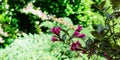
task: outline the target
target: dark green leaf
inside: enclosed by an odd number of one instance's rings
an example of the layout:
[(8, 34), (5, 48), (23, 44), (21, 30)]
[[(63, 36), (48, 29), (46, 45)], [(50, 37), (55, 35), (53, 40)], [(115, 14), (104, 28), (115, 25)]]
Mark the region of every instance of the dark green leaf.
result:
[(104, 30), (103, 26), (101, 25), (96, 25), (98, 26), (97, 31), (100, 35), (103, 34)]
[(97, 29), (97, 25), (96, 24), (92, 24), (92, 27), (96, 30)]
[(105, 12), (109, 11), (107, 10), (112, 6), (108, 6), (110, 7), (105, 8)]
[(106, 23), (105, 29), (108, 30), (109, 29), (109, 25), (107, 24)]
[(63, 40), (67, 39), (66, 38), (66, 34), (63, 34), (62, 37)]
[(95, 38), (100, 39), (100, 36), (98, 32), (96, 31), (91, 31), (91, 33)]
[(102, 3), (101, 1), (100, 8), (103, 8), (106, 2), (107, 1), (103, 1)]
[(90, 38), (84, 43), (86, 44), (86, 48), (89, 49), (91, 44), (92, 44), (92, 40)]
[(100, 6), (96, 4), (92, 4), (92, 6), (99, 10), (101, 10)]
[(113, 11), (114, 10), (115, 10), (120, 7), (120, 0), (111, 0), (112, 4)]
[(117, 19), (120, 15), (120, 12), (114, 12), (114, 15)]

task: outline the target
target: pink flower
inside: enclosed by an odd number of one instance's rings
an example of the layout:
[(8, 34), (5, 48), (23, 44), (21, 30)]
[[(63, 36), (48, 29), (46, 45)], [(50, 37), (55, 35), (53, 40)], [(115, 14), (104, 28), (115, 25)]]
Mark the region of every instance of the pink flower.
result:
[(85, 37), (85, 34), (82, 34), (78, 33), (82, 30), (82, 26), (78, 25), (78, 27), (75, 31), (74, 33), (74, 37), (83, 38)]
[(82, 26), (78, 25), (77, 29), (75, 30), (79, 32), (82, 30)]
[(70, 47), (71, 51), (75, 51), (73, 50), (77, 51), (78, 49), (77, 44), (73, 42), (71, 45), (71, 49)]
[(53, 27), (51, 30), (51, 32), (59, 36), (60, 34), (60, 27)]
[(82, 38), (86, 37), (85, 36), (85, 34), (78, 34), (77, 37)]
[(71, 45), (71, 49), (70, 47), (71, 51), (78, 51), (80, 49), (78, 48), (82, 46), (81, 45), (79, 41), (76, 41), (76, 44), (74, 41)]
[(81, 47), (81, 43), (78, 41), (76, 41), (76, 44), (80, 47)]
[(77, 32), (76, 30), (74, 33), (74, 37), (75, 35), (77, 37), (79, 34), (78, 30)]
[(57, 39), (54, 35), (52, 38), (53, 43), (54, 42), (58, 40)]
[(75, 31), (74, 34), (74, 36), (80, 38), (84, 38), (85, 36), (85, 34), (81, 34), (77, 31)]

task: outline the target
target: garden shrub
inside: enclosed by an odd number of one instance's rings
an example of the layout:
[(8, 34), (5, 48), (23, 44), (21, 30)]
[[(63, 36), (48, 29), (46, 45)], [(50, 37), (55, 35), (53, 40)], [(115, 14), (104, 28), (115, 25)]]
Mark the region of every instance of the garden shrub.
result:
[[(35, 1), (29, 0), (25, 1), (21, 0), (20, 1), (12, 0), (14, 1), (7, 0), (3, 0), (5, 1), (2, 1), (0, 6), (2, 7), (2, 14), (0, 16), (2, 17), (0, 22), (2, 23), (2, 26), (5, 32), (7, 32), (10, 36), (6, 38), (5, 37), (6, 43), (7, 45), (13, 41), (14, 40), (10, 38), (16, 38), (19, 31), (25, 32), (28, 33), (38, 33), (42, 30), (43, 32), (47, 32), (49, 31), (48, 29), (52, 27), (54, 27), (50, 24), (54, 22), (52, 21), (43, 21), (39, 18), (37, 16), (33, 15), (30, 13), (26, 14), (20, 11), (22, 9), (30, 2), (33, 3), (36, 8), (39, 8), (40, 7), (42, 11), (46, 11), (48, 14), (52, 14), (57, 16), (58, 17), (64, 17), (62, 18), (66, 17), (70, 18), (71, 22), (74, 24), (72, 25), (76, 24), (80, 24), (84, 26), (82, 27), (90, 25), (91, 22), (90, 21), (94, 19), (94, 20), (96, 19), (100, 19), (98, 18), (93, 18), (93, 17), (95, 13), (93, 13), (91, 9), (91, 5), (93, 2), (89, 0), (83, 0), (85, 1), (79, 0), (76, 1), (72, 0), (63, 0), (65, 1), (61, 0), (60, 1), (46, 0), (33, 0)], [(40, 21), (39, 22), (39, 24), (38, 24), (36, 24), (36, 21)], [(46, 26), (47, 22), (49, 25), (50, 26)], [(56, 23), (54, 23), (54, 25), (59, 25)], [(40, 24), (41, 24), (40, 26), (43, 26), (39, 28), (39, 25)], [(44, 5), (44, 3), (47, 3), (47, 5)], [(70, 19), (66, 19), (65, 20), (65, 21), (68, 20)], [(96, 15), (100, 16), (97, 14), (96, 14)]]
[[(71, 51), (76, 51), (76, 53), (80, 53), (82, 52), (83, 54), (87, 54), (88, 59), (90, 59), (93, 55), (97, 55), (95, 58), (94, 56), (94, 60), (99, 60), (98, 57), (99, 56), (102, 56), (108, 59), (109, 60), (119, 60), (120, 58), (120, 54), (119, 56), (120, 51), (119, 48), (120, 50), (119, 42), (118, 42), (120, 38), (120, 30), (118, 31), (116, 30), (116, 26), (120, 24), (117, 22), (116, 22), (120, 12), (118, 10), (117, 13), (114, 9), (115, 8), (119, 7), (117, 6), (113, 8), (114, 11), (111, 13), (109, 13), (108, 9), (111, 7), (104, 7), (106, 1), (104, 1), (99, 5), (93, 5), (95, 6), (101, 11), (102, 15), (104, 18), (104, 24), (94, 24), (94, 22), (92, 26), (94, 30), (90, 32), (92, 33), (91, 34), (95, 37), (94, 38), (90, 38), (86, 40), (82, 39), (85, 37), (85, 34), (81, 34), (80, 31), (82, 30), (82, 26), (78, 25), (77, 29), (72, 33), (74, 34), (69, 34), (68, 31), (70, 30), (64, 30), (63, 28), (57, 27), (53, 27), (51, 30), (51, 31), (54, 35), (53, 34), (52, 40), (53, 42), (60, 41), (70, 46)], [(82, 46), (81, 41), (80, 43), (78, 39), (75, 43), (73, 39), (74, 38), (80, 38), (85, 42), (83, 42), (84, 44), (84, 46)], [(62, 30), (64, 33), (63, 35), (61, 32)], [(118, 4), (120, 2), (119, 0)], [(84, 57), (83, 59), (85, 60)], [(107, 45), (106, 43), (107, 41)]]
[[(50, 47), (48, 42), (51, 42), (49, 41), (50, 35), (46, 35), (42, 34), (40, 36), (35, 34), (36, 35), (29, 34), (31, 35), (24, 34), (24, 37), (20, 37), (13, 42), (15, 43), (12, 43), (8, 48), (7, 46), (5, 50), (3, 50), (3, 51), (1, 55), (0, 54), (0, 59), (5, 60), (12, 59), (13, 60), (17, 60), (15, 59), (19, 60), (17, 59), (22, 60), (31, 60), (36, 59), (34, 60), (41, 59), (39, 60), (44, 59), (45, 59), (45, 60), (49, 58), (50, 59), (54, 59), (49, 55), (50, 53), (49, 52), (47, 53), (44, 52), (51, 50), (49, 49)], [(47, 55), (48, 58), (46, 58)], [(49, 38), (46, 38), (47, 37)]]
[(5, 1), (1, 1), (0, 7), (2, 7), (1, 13), (0, 16), (0, 24), (2, 24), (3, 31), (8, 33), (8, 37), (1, 36), (3, 37), (1, 38), (3, 38), (5, 42), (1, 44), (0, 45), (2, 47), (8, 46), (9, 44), (13, 42), (15, 38), (21, 34), (20, 32), (32, 33), (32, 34), (36, 33), (40, 33), (40, 29), (38, 25), (37, 23), (36, 25), (36, 21), (38, 20), (42, 20), (37, 18), (39, 17), (33, 15), (29, 13), (29, 14), (22, 13), (20, 10), (24, 8), (22, 7), (24, 7), (31, 1), (29, 0), (25, 1), (21, 0), (20, 1), (14, 0), (13, 1), (7, 0), (3, 0)]
[(89, 25), (91, 20), (92, 20), (92, 17), (94, 17), (94, 13), (92, 11), (91, 6), (93, 3), (93, 1), (91, 0), (76, 0), (78, 1), (72, 0), (62, 0), (58, 1), (50, 0), (34, 0), (36, 1), (32, 3), (36, 6), (34, 7), (40, 7), (42, 11), (45, 11), (49, 14), (56, 15), (58, 17), (68, 17), (72, 20), (73, 24), (76, 24), (74, 25), (79, 24), (80, 24), (84, 26), (85, 27)]
[(8, 44), (12, 42), (13, 41), (8, 40), (11, 39), (13, 39), (17, 37), (19, 33), (19, 31), (20, 31), (28, 33), (32, 33), (32, 34), (36, 33), (40, 33), (40, 29), (39, 25), (35, 23), (37, 20), (41, 20), (37, 18), (39, 17), (34, 16), (33, 18), (32, 14), (26, 15), (25, 13), (17, 12), (16, 15), (11, 15), (2, 13), (4, 14), (1, 15), (2, 19), (1, 17), (2, 20), (0, 21), (2, 25), (3, 31), (8, 33), (8, 37), (3, 39), (6, 41), (4, 42)]
[[(41, 35), (36, 34), (32, 35), (33, 34), (26, 35), (28, 34), (23, 34), (24, 37), (20, 37), (17, 39), (10, 45), (4, 49), (0, 49), (0, 59), (3, 60), (9, 60), (7, 59), (14, 60), (64, 60), (62, 59), (69, 60), (82, 60), (82, 58), (81, 57), (77, 58), (76, 57), (76, 53), (71, 51), (70, 52), (70, 47), (65, 44), (64, 44), (61, 42), (54, 42), (54, 44), (51, 40), (51, 36), (52, 38), (51, 34), (47, 35), (49, 34), (39, 34)], [(83, 55), (83, 57), (87, 60), (86, 55)], [(104, 60), (104, 58), (99, 57), (99, 58)], [(64, 53), (65, 52), (67, 53)]]

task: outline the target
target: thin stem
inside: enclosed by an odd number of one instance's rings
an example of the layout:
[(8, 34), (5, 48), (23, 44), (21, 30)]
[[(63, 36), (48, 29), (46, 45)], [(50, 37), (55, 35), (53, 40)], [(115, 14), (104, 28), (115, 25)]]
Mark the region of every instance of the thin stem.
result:
[(68, 35), (69, 38), (70, 36), (68, 32), (68, 29), (67, 31), (63, 29), (60, 30), (62, 31), (67, 35)]
[[(115, 37), (113, 36), (114, 43), (116, 44)], [(113, 34), (115, 34), (114, 27), (113, 25)], [(112, 22), (114, 26), (114, 19)]]
[(73, 35), (73, 34), (69, 37), (68, 42), (70, 45), (70, 42), (74, 36)]

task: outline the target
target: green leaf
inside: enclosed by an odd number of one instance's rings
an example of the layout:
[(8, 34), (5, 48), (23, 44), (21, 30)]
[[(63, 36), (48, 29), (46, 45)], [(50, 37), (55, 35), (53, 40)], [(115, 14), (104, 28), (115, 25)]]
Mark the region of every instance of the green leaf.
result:
[(103, 8), (106, 2), (107, 1), (103, 1), (102, 3), (101, 1), (100, 8)]
[(103, 26), (101, 25), (97, 25), (97, 31), (100, 35), (103, 34), (104, 30)]
[(102, 10), (103, 9), (106, 2), (107, 1), (102, 1), (104, 2), (100, 2), (102, 3), (98, 5), (97, 4), (93, 4), (91, 5), (99, 10)]
[(100, 36), (98, 32), (96, 31), (91, 31), (91, 33), (95, 38), (100, 39)]
[(92, 43), (93, 42), (90, 38), (84, 43), (86, 44), (86, 48), (89, 49), (89, 47)]
[(101, 10), (100, 6), (96, 4), (92, 4), (92, 6), (99, 10)]
[(49, 21), (44, 21), (46, 22), (41, 23), (41, 27), (42, 26), (50, 28), (54, 27), (54, 24), (53, 23)]
[(62, 37), (63, 40), (67, 39), (66, 38), (66, 34), (63, 34)]
[(120, 0), (111, 0), (112, 4), (113, 11), (114, 10), (115, 10), (120, 7)]

